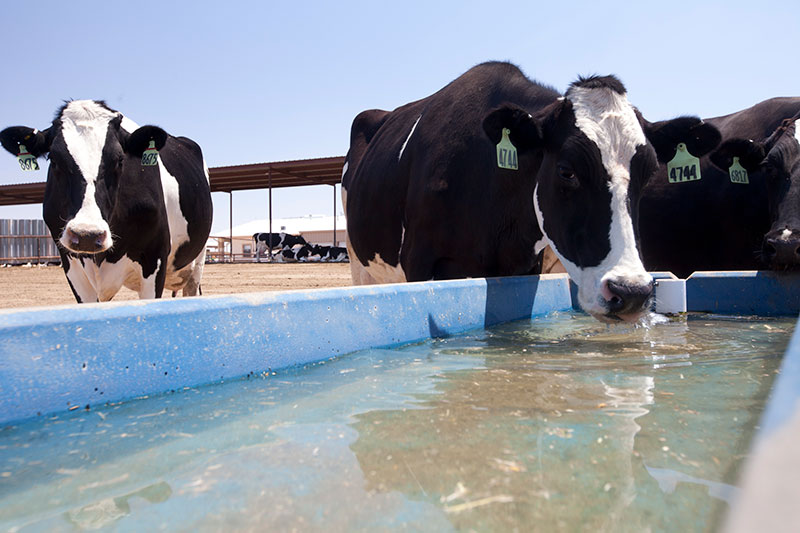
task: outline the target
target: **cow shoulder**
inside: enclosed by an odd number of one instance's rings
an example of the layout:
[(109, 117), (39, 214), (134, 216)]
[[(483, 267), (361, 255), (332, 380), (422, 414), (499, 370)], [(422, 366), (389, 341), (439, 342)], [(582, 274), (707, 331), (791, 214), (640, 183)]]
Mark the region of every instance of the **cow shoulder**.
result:
[(409, 175), (407, 166), (400, 164), (399, 156), (402, 147), (420, 113), (416, 105), (408, 105), (388, 113), (367, 113), (354, 123), (354, 139), (347, 157), (348, 168), (343, 179), (343, 188), (346, 192), (345, 206), (349, 227), (358, 229), (350, 232), (351, 245), (357, 258), (365, 265), (379, 255), (381, 260), (394, 267), (398, 265), (403, 233), (403, 223)]

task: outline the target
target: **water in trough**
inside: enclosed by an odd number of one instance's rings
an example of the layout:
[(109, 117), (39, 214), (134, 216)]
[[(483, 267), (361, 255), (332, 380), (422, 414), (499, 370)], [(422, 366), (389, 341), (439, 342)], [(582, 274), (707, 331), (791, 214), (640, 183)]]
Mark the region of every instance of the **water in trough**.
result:
[(511, 323), (457, 337), (432, 340), (395, 349), (368, 350), (307, 367), (40, 419), (0, 429), (0, 531), (49, 531), (108, 528), (121, 531), (190, 530), (370, 531), (391, 529), (508, 531), (517, 530), (695, 531), (715, 528), (736, 492), (737, 480), (795, 320), (688, 316), (649, 328), (607, 327), (581, 314), (561, 313), (544, 318)]

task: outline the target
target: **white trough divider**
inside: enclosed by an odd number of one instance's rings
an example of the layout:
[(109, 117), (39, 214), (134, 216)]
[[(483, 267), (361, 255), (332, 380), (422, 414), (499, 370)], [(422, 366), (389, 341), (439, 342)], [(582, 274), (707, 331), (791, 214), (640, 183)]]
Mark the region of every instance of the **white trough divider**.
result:
[(668, 314), (683, 313), (687, 311), (686, 288), (686, 284), (685, 280), (675, 279), (657, 279), (655, 282), (655, 312), (659, 313)]
[(242, 295), (62, 306), (0, 312), (0, 424), (60, 411), (113, 402), (315, 362), (362, 349), (402, 344), (572, 308), (568, 279), (565, 274), (368, 286), (334, 289), (257, 293)]

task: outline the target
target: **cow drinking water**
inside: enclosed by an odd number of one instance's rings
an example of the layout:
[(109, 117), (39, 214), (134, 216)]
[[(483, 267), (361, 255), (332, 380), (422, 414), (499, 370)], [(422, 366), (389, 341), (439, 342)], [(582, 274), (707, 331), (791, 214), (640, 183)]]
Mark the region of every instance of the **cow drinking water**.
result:
[(536, 271), (537, 255), (549, 244), (579, 288), (579, 304), (600, 319), (637, 321), (647, 309), (654, 283), (640, 261), (634, 230), (640, 192), (648, 178), (680, 141), (687, 144), (696, 155), (706, 153), (720, 141), (717, 130), (692, 116), (652, 124), (645, 121), (628, 101), (624, 85), (613, 76), (580, 79), (563, 95), (524, 76), (518, 68), (508, 63), (490, 62), (474, 67), (435, 94), (391, 111), (373, 110), (361, 113), (354, 119), (342, 183), (348, 230), (348, 246), (354, 283), (376, 283), (528, 274)]
[(110, 300), (124, 286), (137, 292), (140, 298), (159, 298), (165, 288), (174, 291), (182, 289), (184, 296), (196, 295), (200, 290), (206, 243), (212, 222), (212, 207), (207, 169), (199, 146), (188, 138), (171, 136), (156, 126), (140, 127), (101, 101), (81, 100), (67, 102), (59, 111), (51, 126), (43, 131), (21, 126), (11, 127), (0, 132), (0, 144), (14, 155), (19, 155), (21, 144), (35, 157), (47, 155), (50, 161), (43, 205), (44, 219), (59, 249), (65, 274), (78, 303)]

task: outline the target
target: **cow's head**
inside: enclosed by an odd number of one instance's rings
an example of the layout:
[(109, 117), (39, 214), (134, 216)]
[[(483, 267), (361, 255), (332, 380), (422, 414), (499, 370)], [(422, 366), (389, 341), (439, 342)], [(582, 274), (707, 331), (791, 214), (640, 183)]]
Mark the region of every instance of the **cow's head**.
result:
[(635, 230), (640, 192), (660, 162), (666, 162), (673, 158), (678, 143), (685, 142), (692, 154), (699, 156), (713, 149), (719, 141), (719, 131), (695, 117), (685, 117), (657, 123), (646, 122), (628, 101), (624, 86), (613, 76), (582, 79), (572, 85), (565, 96), (532, 116), (525, 110), (513, 105), (504, 105), (488, 114), (483, 125), (488, 136), (495, 143), (500, 141), (502, 128), (510, 129), (509, 138), (518, 150), (535, 154), (527, 160), (531, 168), (519, 168), (535, 174), (533, 205), (540, 229), (579, 289), (578, 299), (582, 308), (597, 318), (636, 321), (648, 309), (654, 282), (641, 263)]
[[(50, 159), (44, 202), (44, 218), (58, 243), (66, 250), (80, 254), (96, 254), (110, 249), (115, 242), (109, 223), (117, 203), (117, 193), (126, 165), (137, 175), (148, 170), (141, 166), (141, 156), (152, 139), (157, 149), (162, 148), (167, 138), (166, 132), (154, 126), (137, 127), (134, 123), (100, 101), (82, 100), (69, 102), (60, 109), (51, 127), (44, 131), (21, 126), (10, 127), (0, 132), (0, 144), (15, 156), (19, 153), (19, 145), (24, 145), (31, 154), (37, 157), (45, 155)], [(156, 207), (146, 198), (133, 198), (143, 215)]]
[(728, 171), (733, 163), (733, 158), (738, 156), (740, 165), (746, 169), (750, 179), (765, 179), (768, 197), (771, 228), (762, 241), (761, 257), (765, 264), (771, 268), (779, 270), (800, 268), (800, 136), (797, 123), (798, 117), (787, 119), (767, 138), (756, 140), (734, 138), (724, 141), (710, 157), (711, 161), (722, 170)]

